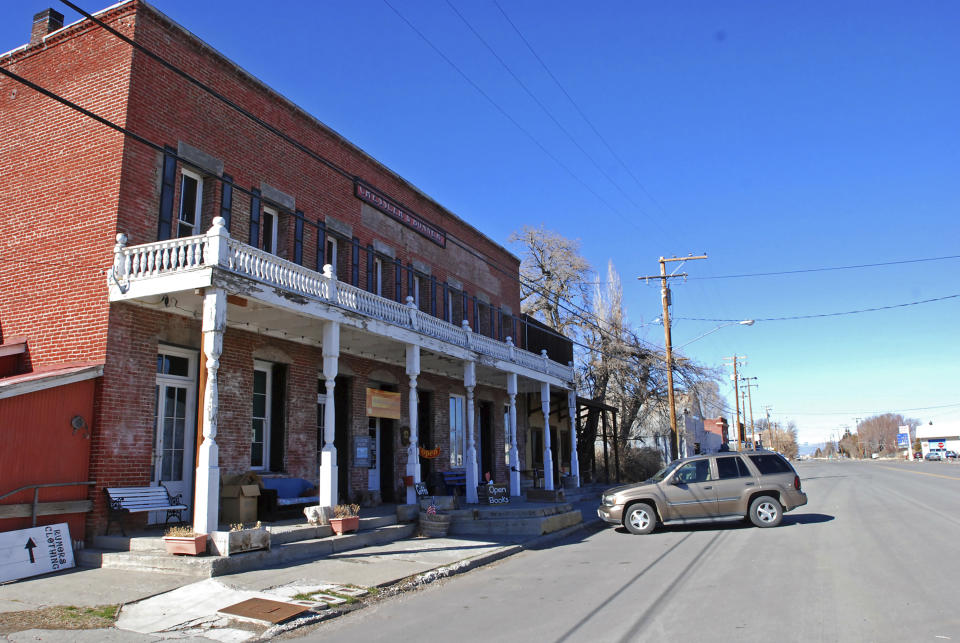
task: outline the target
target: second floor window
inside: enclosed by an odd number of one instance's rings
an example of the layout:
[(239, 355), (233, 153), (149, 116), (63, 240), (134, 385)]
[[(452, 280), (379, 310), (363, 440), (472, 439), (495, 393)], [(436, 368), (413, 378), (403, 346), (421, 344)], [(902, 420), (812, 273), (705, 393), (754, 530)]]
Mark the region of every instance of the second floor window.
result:
[(262, 249), (273, 254), (277, 254), (278, 213), (274, 208), (265, 207), (263, 211), (262, 222)]
[(178, 237), (192, 236), (197, 233), (200, 222), (203, 180), (199, 175), (187, 170), (183, 170), (181, 176), (180, 202), (178, 212), (176, 233)]
[(373, 260), (373, 293), (379, 296), (383, 296), (383, 263), (381, 257), (375, 257)]

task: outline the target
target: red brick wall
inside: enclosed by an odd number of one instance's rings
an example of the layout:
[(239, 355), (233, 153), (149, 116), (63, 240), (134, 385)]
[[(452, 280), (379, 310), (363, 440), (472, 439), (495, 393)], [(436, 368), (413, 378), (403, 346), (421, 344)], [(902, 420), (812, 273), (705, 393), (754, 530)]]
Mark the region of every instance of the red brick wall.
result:
[[(106, 351), (107, 298), (104, 270), (111, 264), (119, 199), (120, 175), (124, 143), (123, 136), (4, 76), (0, 76), (0, 197), (10, 210), (0, 220), (0, 327), (4, 336), (24, 335), (29, 339), (28, 367), (77, 361), (102, 360)], [(99, 29), (74, 28), (53, 36), (44, 43), (0, 59), (0, 65), (118, 123), (125, 124), (131, 49)], [(123, 11), (113, 11), (103, 18), (121, 27), (132, 23), (132, 16), (119, 17)], [(25, 40), (29, 21), (23, 16)]]

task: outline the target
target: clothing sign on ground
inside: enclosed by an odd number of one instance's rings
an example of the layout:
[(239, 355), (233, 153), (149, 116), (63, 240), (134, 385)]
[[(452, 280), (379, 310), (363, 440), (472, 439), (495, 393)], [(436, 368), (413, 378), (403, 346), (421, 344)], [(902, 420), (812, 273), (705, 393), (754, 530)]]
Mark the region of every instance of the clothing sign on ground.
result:
[(68, 523), (55, 524), (14, 531), (0, 533), (0, 583), (71, 568), (75, 566)]

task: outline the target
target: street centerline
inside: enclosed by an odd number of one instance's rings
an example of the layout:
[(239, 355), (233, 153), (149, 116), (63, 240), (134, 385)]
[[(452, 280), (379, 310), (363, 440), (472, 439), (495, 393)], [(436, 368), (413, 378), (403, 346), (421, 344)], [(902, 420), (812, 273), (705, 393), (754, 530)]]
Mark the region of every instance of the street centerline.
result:
[(904, 469), (882, 465), (876, 465), (882, 468), (898, 471), (906, 471), (912, 473), (934, 477), (949, 479), (954, 480), (960, 480), (960, 477), (946, 475), (926, 472), (919, 471), (915, 471), (908, 469)]

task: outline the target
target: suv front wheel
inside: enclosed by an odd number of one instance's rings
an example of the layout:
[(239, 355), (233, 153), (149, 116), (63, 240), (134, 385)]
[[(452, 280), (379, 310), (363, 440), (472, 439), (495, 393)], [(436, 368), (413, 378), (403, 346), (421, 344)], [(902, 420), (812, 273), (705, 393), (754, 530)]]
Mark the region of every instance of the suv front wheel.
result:
[(752, 500), (749, 511), (749, 517), (751, 521), (755, 526), (764, 528), (778, 526), (782, 520), (783, 512), (782, 506), (777, 499), (769, 496), (760, 496)]
[(655, 511), (651, 505), (641, 502), (630, 505), (627, 509), (624, 516), (624, 526), (632, 533), (638, 535), (648, 534), (656, 528), (658, 519)]

